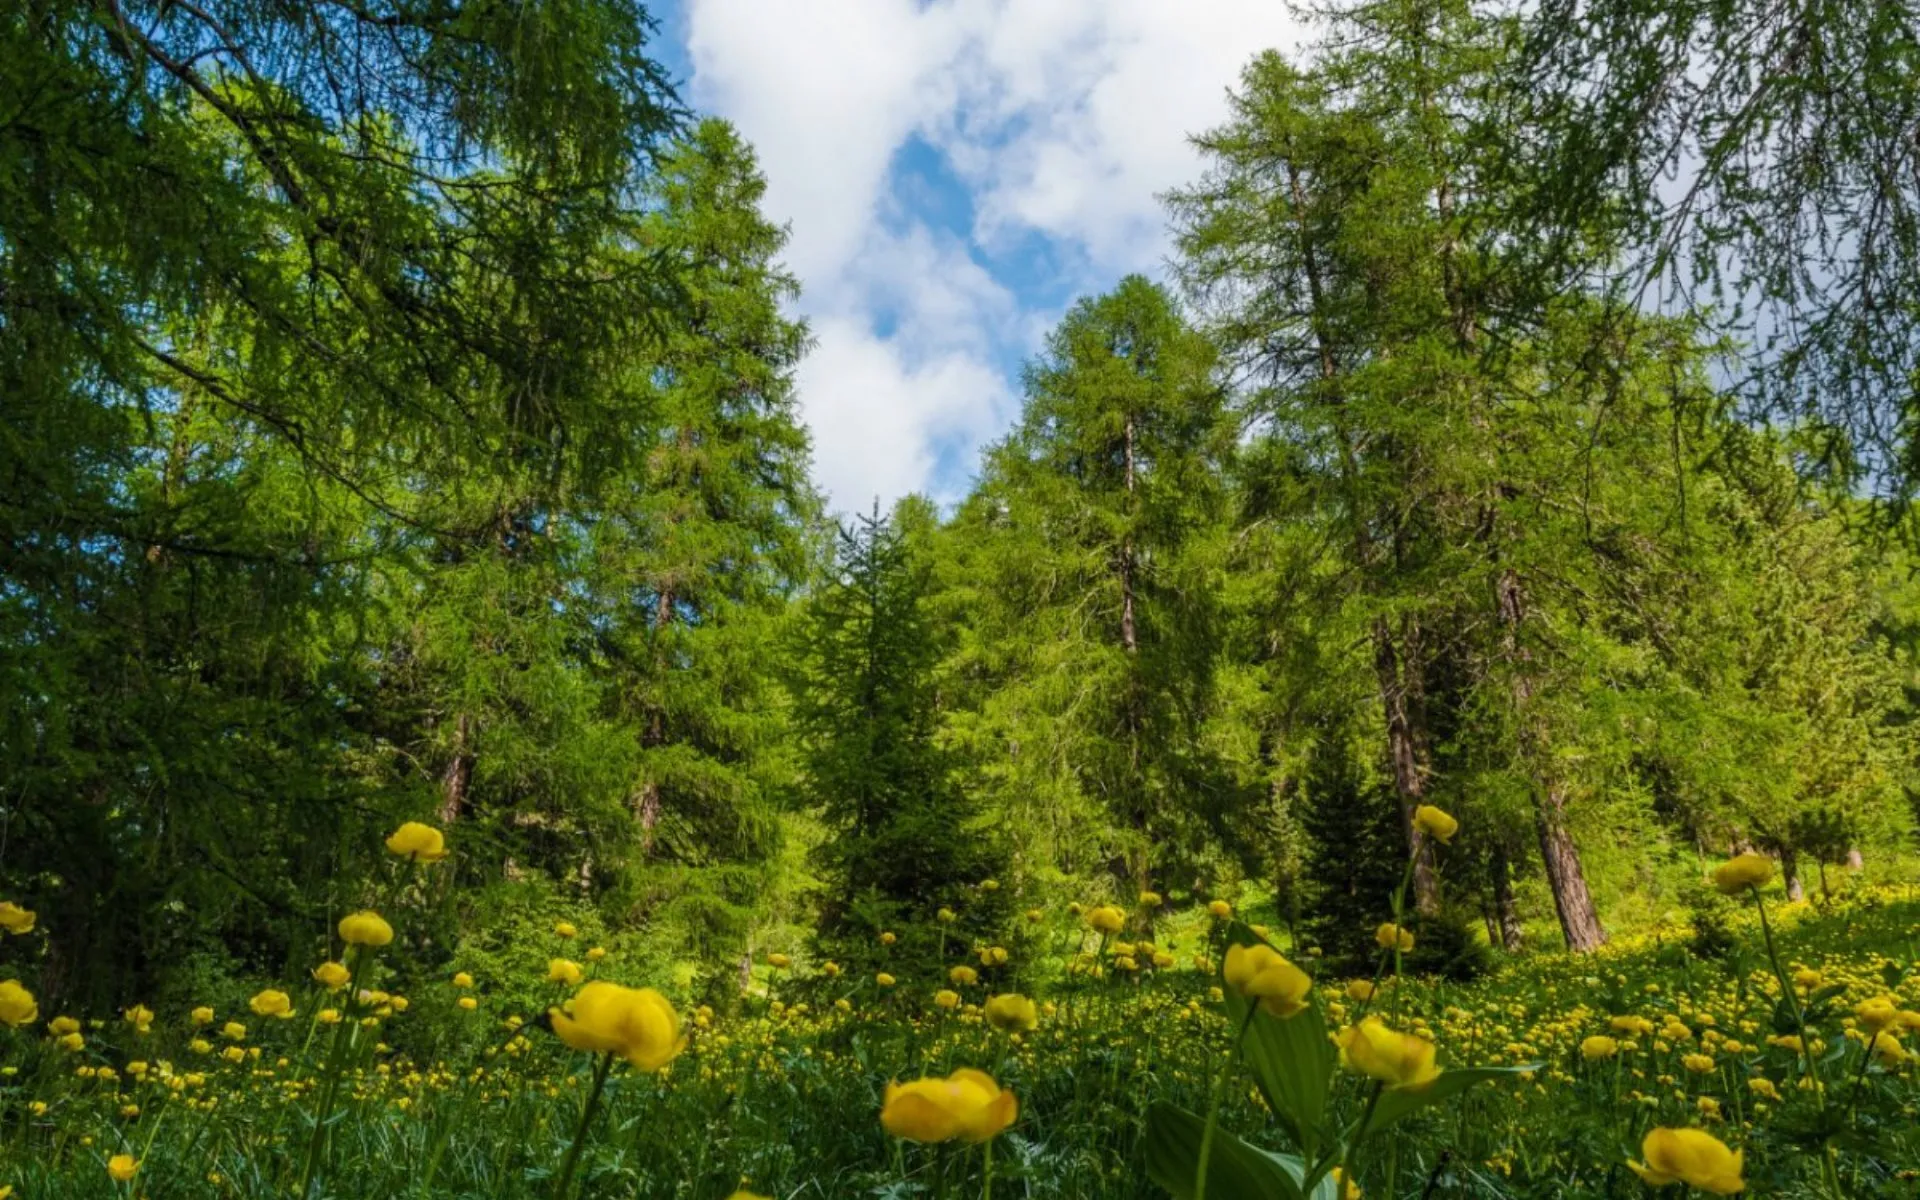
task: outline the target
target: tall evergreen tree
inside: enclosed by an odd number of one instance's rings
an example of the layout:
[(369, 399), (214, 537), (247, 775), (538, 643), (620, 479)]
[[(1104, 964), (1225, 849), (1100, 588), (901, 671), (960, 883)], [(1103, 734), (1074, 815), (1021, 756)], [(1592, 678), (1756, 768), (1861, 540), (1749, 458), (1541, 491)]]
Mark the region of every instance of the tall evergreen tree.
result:
[[(1004, 903), (963, 903), (983, 880), (996, 877), (1002, 858), (971, 796), (962, 788), (953, 755), (941, 744), (936, 669), (947, 642), (930, 612), (932, 508), (922, 499), (908, 496), (884, 519), (877, 512), (841, 529), (828, 583), (811, 601), (797, 654), (795, 718), (804, 739), (805, 795), (820, 812), (831, 834), (815, 851), (826, 887), (820, 926), (821, 940), (842, 960), (866, 964), (879, 954), (878, 933), (893, 932), (900, 940), (889, 954), (930, 961), (942, 946), (964, 953), (969, 940), (993, 934)], [(954, 944), (934, 919), (942, 906), (955, 910)]]
[(1238, 804), (1236, 782), (1200, 735), (1210, 705), (1219, 621), (1204, 564), (1224, 509), (1219, 466), (1230, 439), (1210, 345), (1187, 325), (1167, 293), (1139, 277), (1129, 277), (1109, 294), (1077, 303), (1026, 373), (1027, 405), (1019, 428), (988, 455), (985, 477), (959, 519), (957, 534), (972, 596), (969, 656), (956, 668), (984, 690), (981, 720), (967, 722), (960, 736), (979, 759), (1016, 754), (1071, 794), (1087, 799), (1101, 826), (1090, 840), (1100, 861), (1136, 892), (1153, 889), (1156, 877), (1216, 839), (1221, 815)]

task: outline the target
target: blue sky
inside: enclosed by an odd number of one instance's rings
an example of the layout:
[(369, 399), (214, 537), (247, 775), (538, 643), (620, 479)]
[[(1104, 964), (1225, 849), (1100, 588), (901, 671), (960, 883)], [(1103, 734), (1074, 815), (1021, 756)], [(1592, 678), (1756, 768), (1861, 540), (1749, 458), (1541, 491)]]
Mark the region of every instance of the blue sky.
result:
[(731, 119), (755, 145), (768, 181), (767, 213), (792, 228), (786, 260), (805, 290), (798, 307), (813, 329), (817, 346), (799, 372), (801, 404), (814, 441), (815, 476), (836, 509), (853, 511), (918, 490), (950, 504), (966, 492), (982, 445), (1002, 435), (1018, 414), (1018, 370), (1075, 297), (1105, 289), (1131, 270), (1161, 277), (1168, 246), (1158, 192), (1192, 180), (1200, 166), (1186, 138), (1224, 118), (1226, 91), (1253, 53), (1298, 44), (1298, 24), (1283, 4), (1268, 0), (676, 0), (660, 7), (662, 53), (695, 108)]

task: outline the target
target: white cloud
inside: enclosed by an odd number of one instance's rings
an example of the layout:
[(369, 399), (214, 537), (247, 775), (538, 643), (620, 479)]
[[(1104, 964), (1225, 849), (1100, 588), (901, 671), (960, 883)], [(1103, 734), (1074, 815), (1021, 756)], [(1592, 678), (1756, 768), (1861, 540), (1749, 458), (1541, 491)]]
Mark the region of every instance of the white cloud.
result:
[(1274, 0), (781, 0), (686, 0), (694, 103), (733, 120), (756, 146), (769, 182), (767, 211), (793, 226), (788, 261), (807, 289), (800, 307), (813, 321), (819, 347), (801, 375), (803, 405), (815, 438), (817, 473), (836, 506), (845, 509), (923, 489), (949, 500), (964, 481), (934, 476), (941, 452), (959, 440), (968, 456), (1015, 414), (1008, 365), (1033, 349), (1045, 310), (992, 277), (960, 239), (913, 223), (911, 195), (889, 195), (892, 156), (916, 133), (942, 153), (974, 201), (972, 248), (990, 259), (1035, 232), (1050, 240), (1070, 277), (1054, 282), (1079, 290), (1103, 288), (1127, 270), (1157, 271), (1168, 244), (1156, 194), (1193, 178), (1200, 166), (1186, 138), (1222, 120), (1225, 93), (1255, 51), (1298, 42), (1297, 25)]
[(1003, 375), (977, 357), (953, 351), (916, 362), (904, 358), (897, 342), (877, 338), (861, 322), (831, 316), (815, 323), (819, 344), (800, 369), (799, 380), (815, 442), (815, 476), (840, 511), (865, 511), (877, 497), (883, 505), (908, 492), (929, 490), (939, 443), (954, 437), (971, 446), (991, 438), (1004, 424), (1014, 402)]

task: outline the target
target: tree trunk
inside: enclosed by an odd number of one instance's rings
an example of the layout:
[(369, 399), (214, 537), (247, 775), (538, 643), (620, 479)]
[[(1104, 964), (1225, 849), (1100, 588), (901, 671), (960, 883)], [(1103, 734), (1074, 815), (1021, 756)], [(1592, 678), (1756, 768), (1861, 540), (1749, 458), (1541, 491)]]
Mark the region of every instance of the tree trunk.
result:
[(1398, 646), (1384, 617), (1375, 621), (1375, 664), (1384, 711), (1391, 770), (1413, 867), (1412, 885), (1415, 910), (1428, 916), (1439, 911), (1437, 876), (1428, 839), (1414, 826), (1413, 815), (1424, 799), (1425, 771), (1425, 746), (1415, 677), (1413, 637), (1403, 637)]
[(464, 814), (474, 763), (474, 759), (469, 747), (471, 732), (471, 718), (467, 713), (456, 716), (453, 740), (453, 755), (442, 776), (442, 799), (437, 815), (442, 826), (454, 824)]
[[(649, 778), (641, 786), (635, 799), (634, 812), (640, 827), (640, 856), (642, 863), (650, 859), (655, 843), (656, 830), (662, 811), (661, 789), (657, 780)], [(671, 623), (675, 594), (671, 585), (660, 587), (654, 620), (656, 635), (654, 646), (654, 686), (658, 689), (664, 669), (664, 661), (660, 638)], [(642, 749), (650, 750), (660, 746), (665, 740), (663, 717), (657, 702), (653, 707), (642, 736)]]
[(1787, 897), (1790, 902), (1799, 902), (1805, 898), (1805, 889), (1798, 867), (1798, 858), (1794, 850), (1783, 847), (1780, 852), (1783, 878)]
[(1846, 865), (1849, 871), (1857, 872), (1864, 868), (1864, 859), (1861, 851), (1856, 847), (1849, 847), (1846, 856)]
[(1593, 904), (1577, 851), (1564, 823), (1565, 796), (1557, 787), (1546, 792), (1536, 807), (1536, 826), (1543, 862), (1565, 940), (1569, 949), (1579, 952), (1593, 951), (1605, 943), (1606, 935)]
[(1566, 828), (1564, 786), (1553, 777), (1542, 732), (1530, 711), (1537, 680), (1530, 669), (1531, 655), (1519, 637), (1526, 613), (1526, 590), (1517, 572), (1507, 567), (1496, 582), (1496, 603), (1505, 632), (1505, 647), (1513, 672), (1512, 693), (1519, 734), (1518, 757), (1534, 774), (1536, 832), (1556, 909), (1568, 949), (1585, 952), (1604, 944), (1606, 936), (1598, 918), (1571, 835)]
[(1511, 865), (1505, 845), (1496, 841), (1490, 857), (1491, 888), (1494, 902), (1495, 943), (1511, 954), (1522, 950), (1523, 931), (1512, 886)]

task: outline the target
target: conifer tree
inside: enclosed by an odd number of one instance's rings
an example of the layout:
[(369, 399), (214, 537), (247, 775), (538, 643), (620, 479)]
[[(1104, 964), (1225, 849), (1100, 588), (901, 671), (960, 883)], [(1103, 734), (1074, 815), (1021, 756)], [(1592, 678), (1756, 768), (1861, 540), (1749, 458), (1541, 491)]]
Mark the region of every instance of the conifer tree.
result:
[[(822, 944), (843, 961), (871, 965), (881, 953), (877, 935), (889, 931), (899, 938), (887, 958), (932, 960), (941, 946), (963, 954), (970, 940), (990, 937), (1004, 914), (999, 892), (982, 895), (976, 885), (997, 875), (1002, 856), (960, 780), (952, 753), (941, 745), (936, 670), (947, 641), (930, 614), (932, 506), (910, 495), (883, 518), (877, 510), (840, 529), (828, 581), (811, 600), (796, 650), (795, 723), (803, 737), (804, 794), (821, 814), (830, 834), (815, 851), (826, 888), (819, 928)], [(955, 912), (952, 929), (936, 922), (942, 907)]]
[(983, 720), (967, 723), (960, 736), (977, 760), (1017, 754), (1084, 831), (1074, 841), (1132, 892), (1153, 890), (1175, 866), (1218, 840), (1220, 817), (1243, 800), (1240, 785), (1201, 734), (1210, 707), (1220, 621), (1204, 564), (1223, 512), (1220, 466), (1229, 438), (1211, 346), (1186, 323), (1164, 289), (1132, 276), (1110, 293), (1078, 302), (1026, 372), (1027, 405), (1019, 428), (988, 455), (985, 478), (958, 521), (958, 567), (977, 603), (968, 606), (969, 643), (957, 670), (972, 687), (985, 687)]

